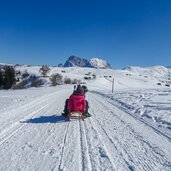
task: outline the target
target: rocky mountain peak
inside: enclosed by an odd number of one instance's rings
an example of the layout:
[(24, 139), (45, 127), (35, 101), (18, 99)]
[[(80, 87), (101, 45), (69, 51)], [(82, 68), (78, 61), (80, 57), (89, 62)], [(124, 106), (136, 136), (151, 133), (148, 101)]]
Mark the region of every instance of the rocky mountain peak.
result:
[(76, 67), (74, 66), (81, 67), (85, 67), (98, 68), (102, 68), (106, 69), (107, 68), (111, 68), (111, 65), (104, 60), (96, 58), (93, 58), (89, 60), (82, 58), (81, 58), (77, 56), (71, 55), (73, 56), (70, 56), (66, 62), (65, 61), (64, 67)]

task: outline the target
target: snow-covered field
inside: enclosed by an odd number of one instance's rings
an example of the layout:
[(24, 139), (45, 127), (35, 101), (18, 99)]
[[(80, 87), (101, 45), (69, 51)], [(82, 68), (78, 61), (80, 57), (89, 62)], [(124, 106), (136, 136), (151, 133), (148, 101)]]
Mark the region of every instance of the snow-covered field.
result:
[[(87, 171), (92, 170), (127, 171), (171, 171), (171, 91), (170, 87), (166, 87), (163, 82), (167, 79), (169, 70), (159, 66), (148, 68), (128, 68), (125, 70), (113, 70), (109, 69), (105, 70), (100, 69), (66, 68), (66, 73), (62, 73), (64, 76), (82, 79), (86, 73), (90, 72), (97, 75), (97, 79), (86, 81), (89, 92), (85, 95), (90, 105), (89, 111), (93, 116), (84, 120), (86, 121), (74, 120), (68, 122), (65, 117), (60, 116), (64, 107), (65, 99), (69, 97), (73, 90), (73, 85), (62, 85), (54, 87), (47, 86), (39, 88), (31, 88), (23, 90), (0, 90), (0, 170), (5, 171), (21, 170), (22, 171), (37, 171), (62, 170), (75, 171), (83, 170)], [(38, 67), (27, 67), (28, 72), (38, 73)], [(114, 77), (114, 93), (111, 93), (112, 79), (110, 76)], [(50, 73), (60, 72), (63, 68), (54, 68)], [(159, 81), (163, 85), (156, 85)]]

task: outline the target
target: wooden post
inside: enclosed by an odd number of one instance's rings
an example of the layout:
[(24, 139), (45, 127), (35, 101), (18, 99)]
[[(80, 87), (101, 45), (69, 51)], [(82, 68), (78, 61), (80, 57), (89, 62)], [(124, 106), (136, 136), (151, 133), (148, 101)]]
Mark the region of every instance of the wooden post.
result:
[(114, 78), (113, 76), (112, 85), (112, 94), (114, 91)]

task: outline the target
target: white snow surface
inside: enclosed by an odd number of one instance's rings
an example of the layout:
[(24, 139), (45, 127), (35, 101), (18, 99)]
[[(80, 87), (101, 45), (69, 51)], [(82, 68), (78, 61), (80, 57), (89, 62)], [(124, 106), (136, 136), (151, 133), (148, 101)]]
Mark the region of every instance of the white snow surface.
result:
[[(78, 119), (73, 119), (69, 122), (65, 117), (61, 116), (64, 107), (65, 101), (73, 92), (73, 85), (62, 85), (54, 87), (46, 86), (38, 88), (32, 88), (21, 90), (0, 90), (0, 170), (5, 171), (11, 171), (15, 170), (22, 171), (49, 171), (53, 170), (76, 171), (107, 171), (171, 171), (171, 91), (170, 87), (166, 87), (165, 83), (168, 79), (170, 69), (160, 66), (145, 68), (133, 67), (122, 70), (84, 68), (63, 68), (51, 67), (51, 74), (57, 72), (70, 78), (78, 78), (85, 82), (84, 77), (86, 73), (96, 74), (96, 79), (85, 81), (89, 90), (86, 95), (89, 105), (89, 112), (92, 116), (83, 121)], [(26, 69), (29, 73), (38, 74), (39, 66), (30, 67), (24, 66), (20, 66), (16, 69), (23, 71)], [(111, 92), (113, 78), (114, 76), (114, 93)], [(156, 85), (159, 81), (162, 85)], [(65, 73), (61, 72), (63, 70), (67, 71)]]

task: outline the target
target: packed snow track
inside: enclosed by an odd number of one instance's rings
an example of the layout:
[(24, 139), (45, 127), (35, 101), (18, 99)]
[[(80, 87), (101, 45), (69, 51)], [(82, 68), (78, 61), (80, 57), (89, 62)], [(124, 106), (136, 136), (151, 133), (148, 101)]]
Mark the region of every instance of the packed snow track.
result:
[(86, 171), (107, 171), (149, 171), (153, 170), (158, 171), (171, 171), (171, 142), (168, 137), (163, 136), (147, 124), (141, 121), (137, 118), (130, 115), (125, 111), (118, 107), (115, 103), (111, 103), (107, 97), (90, 91), (87, 95), (87, 99), (90, 105), (89, 111), (93, 116), (84, 120), (73, 120), (68, 123), (67, 119), (61, 116), (63, 110), (65, 99), (72, 93), (67, 89), (63, 91), (57, 89), (56, 91), (49, 91), (43, 95), (38, 96), (30, 101), (17, 108), (13, 107), (13, 108), (3, 113), (3, 115), (10, 115), (10, 111), (13, 115), (13, 118), (8, 117), (7, 121), (4, 120), (0, 127), (0, 170), (5, 171), (10, 171), (14, 170), (23, 171)]

